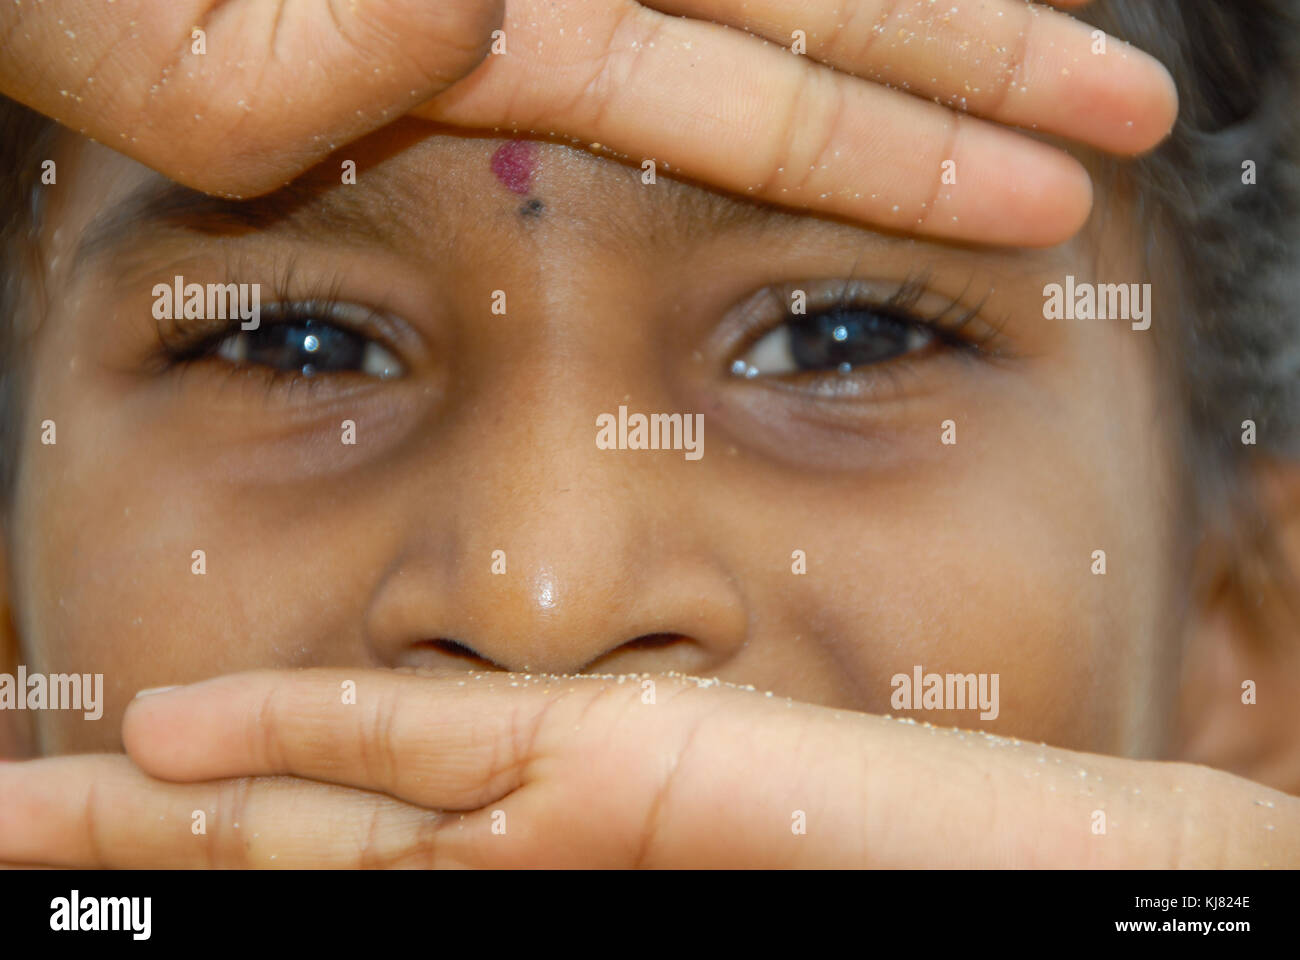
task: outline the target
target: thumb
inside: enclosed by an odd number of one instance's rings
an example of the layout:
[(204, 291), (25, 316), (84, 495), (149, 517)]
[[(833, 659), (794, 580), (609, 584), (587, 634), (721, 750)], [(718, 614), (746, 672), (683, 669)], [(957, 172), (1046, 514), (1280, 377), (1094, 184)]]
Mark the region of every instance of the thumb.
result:
[(385, 124), (462, 78), (482, 60), (503, 17), (504, 0), (130, 0), (92, 4), (78, 0), (48, 0), (0, 7), (0, 91), (190, 187), (230, 196), (252, 196), (275, 189), (343, 145)]

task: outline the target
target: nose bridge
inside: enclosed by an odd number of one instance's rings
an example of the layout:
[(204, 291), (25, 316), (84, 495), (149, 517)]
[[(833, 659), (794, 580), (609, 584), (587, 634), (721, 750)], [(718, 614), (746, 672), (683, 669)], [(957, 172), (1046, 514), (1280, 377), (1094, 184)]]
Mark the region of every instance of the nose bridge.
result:
[(542, 656), (574, 660), (574, 644), (606, 644), (610, 637), (632, 627), (615, 621), (630, 599), (636, 558), (648, 535), (642, 498), (635, 493), (644, 482), (654, 482), (652, 464), (635, 464), (597, 449), (595, 419), (588, 402), (576, 397), (558, 398), (553, 393), (548, 404), (530, 403), (507, 431), (494, 438), (478, 438), (475, 456), (481, 466), (460, 494), (455, 533), (467, 558), (492, 558), (492, 562), (461, 563), (457, 576), (457, 595), (470, 607), (480, 635), (477, 642), (499, 645), (527, 635)]

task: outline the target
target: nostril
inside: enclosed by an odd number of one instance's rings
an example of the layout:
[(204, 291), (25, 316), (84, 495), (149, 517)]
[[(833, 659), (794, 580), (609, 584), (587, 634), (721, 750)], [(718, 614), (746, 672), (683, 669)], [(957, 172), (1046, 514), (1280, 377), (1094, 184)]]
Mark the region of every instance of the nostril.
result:
[(632, 673), (676, 671), (686, 673), (696, 673), (708, 669), (714, 662), (708, 649), (691, 636), (674, 633), (653, 633), (638, 636), (623, 643), (587, 665), (581, 673)]
[(422, 640), (415, 645), (421, 649), (435, 651), (445, 656), (469, 663), (476, 667), (497, 670), (505, 669), (498, 664), (484, 657), (469, 646), (451, 639)]
[(448, 637), (423, 639), (411, 642), (405, 646), (393, 665), (429, 671), (463, 672), (470, 671), (488, 672), (509, 671), (532, 673), (583, 674), (614, 674), (676, 672), (698, 674), (713, 668), (716, 664), (708, 649), (692, 636), (678, 633), (661, 632), (638, 635), (620, 644), (596, 659), (583, 665), (566, 658), (563, 651), (553, 660), (529, 663), (517, 658), (501, 661), (490, 658), (468, 644)]
[(675, 643), (688, 640), (680, 634), (662, 633), (643, 635), (627, 642), (619, 649), (626, 650), (655, 650), (670, 646)]

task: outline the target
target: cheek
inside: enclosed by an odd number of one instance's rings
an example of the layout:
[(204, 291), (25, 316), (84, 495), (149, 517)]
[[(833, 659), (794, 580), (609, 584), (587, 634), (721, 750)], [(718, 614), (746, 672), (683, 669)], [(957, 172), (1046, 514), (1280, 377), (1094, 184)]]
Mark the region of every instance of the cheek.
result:
[[(814, 481), (806, 476), (774, 476), (766, 488), (741, 471), (729, 485), (731, 506), (718, 505), (749, 556), (767, 556), (765, 570), (737, 553), (753, 589), (753, 621), (772, 655), (786, 659), (782, 693), (877, 713), (909, 714), (918, 721), (983, 730), (1077, 749), (1135, 755), (1155, 750), (1169, 711), (1177, 586), (1170, 570), (1172, 497), (1155, 479), (1171, 470), (1137, 379), (1128, 391), (1111, 380), (1112, 405), (1090, 386), (1068, 404), (991, 404), (959, 420), (958, 441), (939, 462), (898, 472)], [(901, 710), (891, 704), (896, 674), (912, 677), (918, 665), (926, 673), (998, 676), (998, 717), (981, 720), (979, 711)], [(795, 549), (806, 555), (806, 575), (793, 572)], [(752, 517), (781, 518), (756, 528)]]
[(366, 572), (384, 569), (373, 526), (357, 509), (341, 514), (329, 506), (342, 501), (334, 489), (243, 492), (167, 463), (164, 451), (124, 436), (94, 454), (90, 444), (60, 444), (63, 460), (58, 471), (31, 470), (22, 480), (15, 538), (17, 592), (23, 599), (20, 628), (31, 669), (103, 673), (106, 709), (100, 721), (86, 723), (52, 711), (42, 716), (44, 744), (51, 753), (77, 749), (117, 749), (121, 712), (137, 690), (254, 668), (358, 663), (360, 611), (372, 586)]
[[(922, 672), (997, 675), (997, 718), (981, 719), (978, 711), (915, 711), (916, 720), (1000, 733), (1074, 748), (1118, 752), (1127, 748), (1135, 708), (1150, 706), (1149, 691), (1134, 683), (1157, 650), (1146, 573), (1159, 567), (1141, 518), (1130, 515), (1128, 505), (1080, 494), (1063, 476), (1028, 469), (1022, 459), (1016, 471), (972, 470), (961, 481), (917, 478), (905, 485), (868, 484), (854, 492), (820, 489), (804, 503), (783, 506), (784, 527), (752, 542), (755, 550), (771, 557), (767, 570), (749, 573), (759, 643), (784, 664), (778, 680), (782, 694), (878, 713), (908, 714), (891, 704), (892, 676)], [(1093, 574), (1092, 550), (1105, 548), (1109, 562), (1143, 570), (1138, 578), (1111, 566), (1105, 576)]]

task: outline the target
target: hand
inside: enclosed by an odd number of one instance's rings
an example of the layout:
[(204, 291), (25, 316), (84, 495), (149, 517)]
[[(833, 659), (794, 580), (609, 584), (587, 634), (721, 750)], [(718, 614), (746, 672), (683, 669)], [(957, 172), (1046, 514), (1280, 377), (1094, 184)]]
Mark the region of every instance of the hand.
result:
[[(0, 6), (0, 28), (14, 54), (0, 58), (0, 89), (184, 183), (211, 192), (245, 196), (269, 191), (346, 143), (425, 101), (416, 114), (455, 125), (564, 134), (755, 199), (842, 216), (903, 233), (990, 243), (1045, 245), (1064, 241), (1081, 227), (1091, 207), (1091, 182), (1081, 165), (1059, 150), (997, 125), (1011, 123), (1125, 154), (1158, 144), (1174, 122), (1177, 98), (1170, 76), (1155, 60), (1112, 38), (1098, 55), (1090, 29), (1062, 14), (1014, 0), (938, 8), (923, 0), (819, 0), (793, 8), (783, 0), (572, 0), (559, 12), (546, 0), (511, 0), (503, 23), (505, 51), (478, 64), (500, 15), (500, 2), (428, 4), (415, 0), (370, 0), (359, 5), (263, 3), (259, 0), (173, 3), (121, 0), (113, 17), (73, 0), (50, 0), (42, 5)], [(192, 53), (191, 28), (200, 23), (208, 30), (206, 54)], [(785, 49), (797, 29), (806, 34), (807, 57)], [(977, 120), (922, 98), (935, 98), (989, 120)]]
[[(1104, 757), (801, 704), (719, 684), (667, 678), (524, 677), (513, 673), (431, 678), (393, 672), (322, 669), (231, 675), (135, 700), (123, 720), (126, 757), (63, 757), (0, 765), (0, 861), (65, 866), (545, 866), (549, 867), (1200, 866), (1293, 865), (1300, 861), (1300, 800), (1206, 768)], [(206, 810), (206, 834), (191, 833), (192, 811)], [(342, 702), (347, 681), (355, 683), (355, 703)], [(1106, 814), (1105, 833), (1094, 833), (1098, 809)]]
[[(182, 183), (210, 193), (253, 196), (279, 187), (344, 144), (392, 121), (471, 71), (487, 52), (491, 32), (500, 25), (505, 0), (359, 0), (349, 3), (279, 0), (116, 0), (113, 6), (79, 0), (46, 0), (0, 7), (0, 91)], [(199, 53), (194, 30), (204, 31)]]
[[(640, 163), (647, 158), (708, 184), (769, 202), (829, 213), (903, 233), (995, 244), (1050, 245), (1070, 238), (1091, 211), (1091, 183), (1082, 166), (1065, 153), (998, 125), (1032, 128), (1117, 153), (1137, 153), (1154, 146), (1170, 131), (1178, 110), (1172, 78), (1156, 60), (1110, 37), (1104, 55), (1095, 53), (1092, 29), (1047, 7), (1011, 0), (937, 6), (928, 0), (822, 0), (801, 4), (768, 0), (573, 0), (559, 16), (546, 3), (525, 1), (508, 6), (506, 24), (510, 56), (488, 58), (477, 71), (413, 113), (450, 124), (562, 134), (599, 143)], [(996, 121), (986, 122), (872, 81), (881, 81)], [(787, 48), (796, 29), (807, 35), (807, 56), (794, 56)]]

